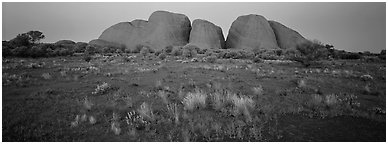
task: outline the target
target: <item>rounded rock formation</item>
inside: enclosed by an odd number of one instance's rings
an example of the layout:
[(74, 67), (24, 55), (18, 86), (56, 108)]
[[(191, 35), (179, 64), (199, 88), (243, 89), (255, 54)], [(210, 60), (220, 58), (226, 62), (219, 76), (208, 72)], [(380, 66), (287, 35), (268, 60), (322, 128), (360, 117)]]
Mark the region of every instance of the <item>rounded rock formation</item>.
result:
[(125, 47), (125, 45), (116, 43), (103, 40), (99, 39), (93, 39), (95, 40), (91, 40), (89, 43), (89, 45), (94, 46), (96, 46), (100, 48), (107, 47), (117, 48), (121, 48)]
[(218, 49), (223, 49), (225, 45), (225, 40), (221, 28), (208, 21), (199, 19), (197, 19), (193, 21), (192, 25), (192, 29), (191, 29), (189, 42), (191, 45), (195, 45), (201, 48), (202, 49), (209, 49), (213, 48)]
[(267, 20), (263, 16), (251, 14), (250, 15), (246, 15), (238, 17), (232, 24), (227, 37), (226, 44), (226, 48), (234, 48), (251, 50), (262, 49), (274, 49), (278, 48), (278, 47), (275, 35)]
[(70, 40), (60, 40), (54, 43), (57, 45), (61, 45), (66, 44), (64, 45), (68, 44), (66, 45), (72, 45), (76, 44), (74, 41)]
[(269, 23), (273, 30), (275, 34), (277, 42), (280, 48), (285, 49), (295, 49), (296, 45), (301, 42), (306, 41), (306, 39), (296, 31), (289, 28), (278, 22), (274, 21), (269, 21)]
[(122, 22), (114, 25), (105, 30), (98, 39), (101, 40), (118, 44), (122, 44), (126, 47), (130, 49), (135, 49), (137, 45), (147, 45), (156, 50), (165, 48), (167, 46), (171, 45), (173, 46), (184, 45), (188, 43), (191, 26), (190, 21), (187, 16), (181, 14), (173, 13), (165, 11), (157, 11), (152, 13), (150, 17), (148, 22), (144, 20), (135, 20), (131, 22)]

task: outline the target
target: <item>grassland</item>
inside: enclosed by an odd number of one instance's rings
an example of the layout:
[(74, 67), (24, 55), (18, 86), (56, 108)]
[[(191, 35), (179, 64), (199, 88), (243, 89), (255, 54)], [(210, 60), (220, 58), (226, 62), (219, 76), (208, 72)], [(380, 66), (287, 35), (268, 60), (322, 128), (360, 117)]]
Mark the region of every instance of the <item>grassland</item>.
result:
[(298, 63), (290, 61), (273, 61), (269, 60), (259, 63), (254, 63), (250, 60), (232, 59), (215, 59), (209, 64), (204, 57), (189, 59), (167, 55), (163, 61), (153, 55), (145, 56), (129, 54), (108, 56), (94, 55), (88, 63), (80, 56), (44, 58), (35, 59), (29, 58), (3, 58), (2, 69), (3, 141), (385, 141), (386, 64), (377, 62), (366, 62), (358, 60), (344, 60), (322, 61), (320, 65), (316, 65), (306, 68)]

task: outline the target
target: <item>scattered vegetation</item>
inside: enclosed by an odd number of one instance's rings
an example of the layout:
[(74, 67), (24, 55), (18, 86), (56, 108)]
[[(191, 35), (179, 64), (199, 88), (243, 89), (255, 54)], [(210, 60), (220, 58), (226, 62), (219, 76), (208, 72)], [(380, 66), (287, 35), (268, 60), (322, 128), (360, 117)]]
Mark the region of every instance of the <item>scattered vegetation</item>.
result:
[[(378, 61), (368, 61), (364, 58), (379, 56), (366, 52), (359, 54), (363, 59), (355, 61), (344, 60), (336, 61), (338, 51), (329, 46), (319, 46), (329, 51), (322, 62), (326, 67), (300, 67), (293, 61), (287, 61), (294, 57), (310, 58), (315, 56), (302, 55), (299, 50), (271, 50), (251, 52), (239, 50), (205, 50), (194, 47), (167, 46), (155, 52), (142, 45), (137, 53), (129, 52), (129, 49), (103, 48), (85, 43), (77, 43), (66, 40), (51, 44), (34, 43), (29, 46), (21, 46), (15, 49), (5, 48), (10, 42), (3, 42), (3, 54), (10, 55), (14, 52), (23, 57), (37, 57), (27, 58), (3, 57), (3, 105), (4, 109), (3, 134), (4, 141), (97, 141), (102, 140), (135, 141), (300, 141), (317, 140), (315, 136), (334, 128), (341, 134), (358, 135), (357, 131), (350, 132), (340, 128), (351, 126), (373, 128), (373, 130), (365, 130), (371, 133), (382, 131), (380, 121), (385, 121), (385, 85), (385, 66)], [(53, 58), (50, 56), (69, 55), (68, 51), (82, 54), (70, 57)], [(352, 121), (349, 125), (342, 126), (344, 119)], [(37, 59), (43, 53), (50, 58)], [(51, 88), (40, 92), (42, 86)], [(330, 141), (332, 137), (321, 139)], [(312, 130), (317, 133), (305, 133)], [(353, 121), (363, 121), (353, 124)], [(29, 49), (35, 53), (28, 53)], [(321, 125), (314, 125), (317, 121)]]

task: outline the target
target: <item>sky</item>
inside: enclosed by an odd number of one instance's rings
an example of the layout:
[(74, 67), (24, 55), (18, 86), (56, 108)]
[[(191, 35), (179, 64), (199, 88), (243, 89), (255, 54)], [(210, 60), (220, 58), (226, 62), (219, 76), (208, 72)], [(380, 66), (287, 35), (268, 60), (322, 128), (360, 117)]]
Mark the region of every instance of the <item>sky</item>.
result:
[(2, 40), (9, 40), (17, 36), (17, 34), (23, 33), (33, 30), (39, 30), (47, 37), (41, 42), (54, 42), (65, 39), (76, 41), (89, 42), (90, 40), (98, 38), (105, 29), (117, 23), (141, 19), (147, 20), (151, 13), (158, 10), (162, 10), (184, 14), (189, 18), (191, 22), (197, 19), (205, 19), (221, 27), (226, 38), (230, 27), (232, 23), (238, 16), (250, 14), (256, 14), (264, 16), (266, 19), (278, 21), (284, 25), (297, 31), (306, 38), (312, 40), (316, 39), (326, 44), (332, 44), (337, 49), (356, 52), (362, 51), (379, 52), (386, 48), (386, 3), (315, 3), (294, 2), (282, 3), (266, 3), (260, 2), (240, 3), (236, 2), (196, 3), (119, 3), (79, 3), (75, 2), (69, 3), (61, 3), (57, 2), (47, 3), (26, 3), (20, 2), (16, 3), (2, 2)]

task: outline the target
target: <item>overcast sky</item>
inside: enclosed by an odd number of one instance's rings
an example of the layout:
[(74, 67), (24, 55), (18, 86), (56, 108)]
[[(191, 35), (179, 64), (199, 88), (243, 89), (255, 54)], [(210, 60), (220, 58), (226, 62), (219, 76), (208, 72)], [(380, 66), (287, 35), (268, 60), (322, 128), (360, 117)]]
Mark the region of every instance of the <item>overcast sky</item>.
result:
[(385, 3), (258, 3), (152, 3), (43, 3), (22, 3), (2, 3), (2, 40), (10, 40), (20, 33), (36, 30), (42, 31), (47, 38), (42, 42), (54, 42), (64, 39), (87, 42), (91, 40), (99, 37), (103, 30), (119, 22), (130, 21), (134, 19), (142, 19), (147, 20), (151, 13), (157, 10), (164, 10), (184, 14), (189, 17), (191, 22), (195, 19), (206, 19), (221, 27), (226, 38), (229, 29), (233, 21), (239, 16), (249, 14), (257, 14), (262, 15), (268, 19), (277, 21), (297, 31), (306, 38), (311, 39), (316, 39), (322, 42), (334, 45), (336, 49), (341, 49), (349, 51), (364, 51), (379, 52), (383, 49), (386, 49), (386, 8)]

